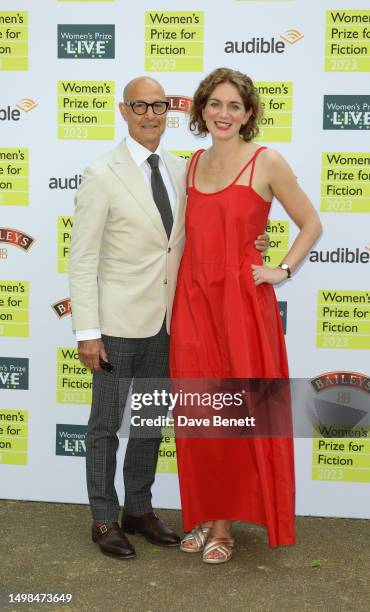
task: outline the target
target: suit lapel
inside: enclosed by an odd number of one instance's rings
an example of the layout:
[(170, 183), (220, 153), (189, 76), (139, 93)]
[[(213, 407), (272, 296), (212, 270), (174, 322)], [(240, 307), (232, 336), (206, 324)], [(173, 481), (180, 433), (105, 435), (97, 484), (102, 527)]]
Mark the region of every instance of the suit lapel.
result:
[(167, 236), (160, 214), (138, 166), (134, 162), (124, 142), (121, 142), (113, 152), (112, 156), (108, 163), (112, 170), (117, 176), (135, 199), (139, 205), (151, 220), (153, 224), (160, 233), (163, 239), (167, 242)]

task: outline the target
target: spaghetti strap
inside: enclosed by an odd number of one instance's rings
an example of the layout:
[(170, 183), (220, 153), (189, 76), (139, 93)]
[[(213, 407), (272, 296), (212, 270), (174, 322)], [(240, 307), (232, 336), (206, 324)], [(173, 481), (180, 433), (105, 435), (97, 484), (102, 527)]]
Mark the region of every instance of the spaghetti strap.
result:
[(194, 183), (194, 177), (199, 158), (204, 149), (200, 149), (194, 153), (191, 159), (187, 170), (186, 181), (186, 190), (188, 190), (189, 186), (189, 180), (191, 177), (191, 184), (193, 187)]
[(249, 185), (250, 187), (251, 185), (251, 181), (254, 171), (254, 167), (256, 158), (262, 150), (266, 149), (268, 147), (261, 146), (263, 147), (258, 148), (245, 165), (234, 180), (232, 184), (235, 184), (241, 176), (249, 166), (252, 162), (251, 176), (250, 174)]
[(255, 153), (252, 159), (252, 165), (249, 180), (249, 187), (252, 187), (252, 184), (255, 167), (256, 160), (261, 151), (265, 150), (268, 147), (260, 147)]

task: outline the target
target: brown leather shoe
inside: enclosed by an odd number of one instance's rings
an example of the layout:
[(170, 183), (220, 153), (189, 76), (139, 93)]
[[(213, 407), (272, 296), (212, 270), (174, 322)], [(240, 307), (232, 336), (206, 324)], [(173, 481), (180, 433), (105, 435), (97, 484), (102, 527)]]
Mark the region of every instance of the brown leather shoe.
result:
[(119, 559), (131, 559), (135, 557), (136, 553), (134, 548), (122, 531), (117, 521), (109, 524), (100, 524), (99, 528), (94, 522), (92, 526), (92, 540), (99, 545), (101, 552), (106, 555)]
[(147, 513), (139, 516), (133, 516), (124, 512), (122, 518), (122, 528), (126, 533), (133, 534), (137, 532), (144, 536), (150, 543), (157, 545), (172, 547), (179, 546), (180, 542), (180, 537), (171, 529), (164, 524), (154, 512)]

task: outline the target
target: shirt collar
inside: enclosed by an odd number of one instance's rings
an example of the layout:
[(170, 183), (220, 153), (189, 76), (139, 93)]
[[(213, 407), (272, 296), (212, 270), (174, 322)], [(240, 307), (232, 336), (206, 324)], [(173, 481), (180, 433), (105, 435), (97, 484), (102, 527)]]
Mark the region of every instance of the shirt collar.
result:
[[(125, 139), (126, 145), (135, 163), (140, 166), (144, 163), (153, 152), (148, 149), (142, 145), (133, 138), (128, 134)], [(158, 155), (163, 163), (163, 157), (160, 144), (154, 153)]]

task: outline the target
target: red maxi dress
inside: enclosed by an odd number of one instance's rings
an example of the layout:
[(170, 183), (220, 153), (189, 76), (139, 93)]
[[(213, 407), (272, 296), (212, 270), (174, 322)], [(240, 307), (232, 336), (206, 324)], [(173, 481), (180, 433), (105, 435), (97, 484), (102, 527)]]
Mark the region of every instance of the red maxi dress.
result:
[[(215, 193), (203, 193), (196, 189), (196, 169), (202, 149), (194, 155), (188, 171), (188, 198), (186, 216), (186, 243), (179, 271), (171, 325), (170, 369), (172, 378), (288, 378), (287, 358), (280, 314), (272, 284), (254, 285), (251, 263), (262, 265), (261, 255), (254, 247), (254, 240), (266, 227), (271, 203), (264, 200), (252, 187), (254, 169), (257, 157), (265, 147), (260, 147), (229, 186)], [(293, 442), (291, 436), (283, 437), (196, 438), (177, 437), (176, 442), (184, 530), (188, 531), (201, 522), (219, 519), (251, 522), (266, 526), (270, 547), (294, 544), (294, 502), (295, 496)], [(249, 174), (249, 185), (243, 185), (237, 182), (244, 173)]]

